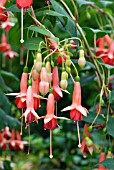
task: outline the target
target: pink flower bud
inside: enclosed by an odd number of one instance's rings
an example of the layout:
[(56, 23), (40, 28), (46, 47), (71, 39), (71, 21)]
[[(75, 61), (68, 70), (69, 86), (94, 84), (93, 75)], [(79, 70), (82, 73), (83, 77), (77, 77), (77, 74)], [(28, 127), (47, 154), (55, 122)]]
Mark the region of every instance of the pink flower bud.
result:
[(39, 84), (39, 89), (40, 93), (44, 96), (49, 92), (49, 83), (44, 81), (41, 81)]

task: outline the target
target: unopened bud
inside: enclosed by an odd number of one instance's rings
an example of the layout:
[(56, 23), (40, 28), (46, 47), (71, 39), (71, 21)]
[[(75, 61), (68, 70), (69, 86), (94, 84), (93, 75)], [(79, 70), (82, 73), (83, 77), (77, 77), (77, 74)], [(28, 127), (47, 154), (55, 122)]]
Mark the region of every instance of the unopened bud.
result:
[(39, 89), (40, 93), (44, 96), (49, 92), (49, 83), (47, 82), (41, 81), (39, 84)]
[(41, 53), (37, 53), (36, 56), (36, 60), (40, 62), (42, 62), (42, 57)]
[(71, 60), (69, 59), (67, 59), (65, 63), (66, 66), (70, 66), (71, 64)]
[(63, 71), (61, 75), (61, 80), (66, 80), (68, 76), (67, 72), (65, 71)]
[(78, 60), (78, 65), (82, 68), (85, 66), (86, 62), (85, 58), (84, 57), (80, 57)]
[(79, 56), (79, 58), (84, 58), (84, 50), (82, 49), (80, 49)]
[(61, 88), (64, 90), (66, 90), (66, 89), (68, 85), (68, 84), (67, 80), (61, 80), (60, 83)]
[(93, 145), (93, 144), (92, 140), (88, 137), (85, 137), (87, 147), (88, 146), (89, 147)]
[(51, 73), (51, 65), (49, 61), (47, 62), (46, 63), (46, 69), (48, 73)]
[(39, 75), (37, 71), (35, 70), (37, 69), (33, 69), (32, 73), (32, 77), (35, 82), (38, 78), (38, 74)]
[(71, 71), (70, 67), (66, 66), (66, 70), (70, 75)]

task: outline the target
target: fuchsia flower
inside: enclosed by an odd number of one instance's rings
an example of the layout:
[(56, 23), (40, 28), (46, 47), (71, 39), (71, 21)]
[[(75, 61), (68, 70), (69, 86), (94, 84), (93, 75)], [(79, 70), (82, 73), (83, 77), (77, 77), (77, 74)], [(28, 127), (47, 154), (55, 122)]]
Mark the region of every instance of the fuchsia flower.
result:
[(75, 82), (74, 87), (73, 95), (72, 102), (71, 106), (69, 106), (63, 109), (62, 111), (65, 111), (70, 110), (70, 118), (75, 121), (82, 120), (82, 115), (87, 116), (87, 111), (88, 113), (87, 109), (81, 106), (81, 91), (80, 82)]
[[(101, 59), (102, 57), (102, 59), (105, 64), (114, 65), (114, 41), (107, 35), (103, 36), (105, 37), (100, 38), (97, 40), (97, 44), (98, 48), (96, 50), (96, 55), (100, 57)], [(105, 44), (108, 45), (108, 48), (105, 47)]]
[(12, 60), (12, 58), (13, 60), (15, 56), (19, 56), (17, 55), (19, 54), (11, 50), (11, 47), (9, 50), (4, 53), (4, 54), (7, 58)]
[(4, 8), (5, 9), (4, 5), (5, 3), (2, 4), (2, 0), (0, 3), (0, 22), (5, 22), (6, 21), (8, 17), (8, 13), (7, 12), (3, 12)]
[(87, 124), (84, 125), (83, 135), (83, 139), (81, 144), (81, 148), (80, 149), (83, 154), (84, 152), (84, 158), (86, 158), (86, 152), (90, 152), (91, 155), (93, 151), (93, 147), (95, 146), (92, 142), (90, 138), (90, 132), (89, 134), (88, 129), (89, 125)]
[(16, 25), (8, 20), (10, 19), (7, 19), (7, 21), (3, 22), (1, 26), (6, 32), (8, 32), (12, 26)]
[(65, 61), (66, 61), (66, 54), (65, 50), (62, 56), (60, 54), (56, 60), (57, 65), (58, 64), (62, 64), (62, 60)]
[(26, 98), (27, 88), (28, 74), (27, 72), (23, 72), (21, 77), (20, 88), (20, 93), (18, 93), (18, 95), (16, 97), (16, 104), (18, 108), (25, 108), (26, 106)]
[(10, 50), (10, 46), (7, 42), (7, 38), (5, 34), (3, 32), (2, 37), (0, 47), (0, 51), (4, 52), (8, 50), (9, 48)]
[(34, 105), (33, 92), (32, 87), (33, 86), (29, 85), (27, 90), (26, 99), (26, 111), (22, 114), (24, 115), (21, 115), (25, 117), (25, 121), (27, 124), (27, 125), (31, 123), (32, 123), (35, 119), (37, 123), (38, 119), (40, 119), (40, 118), (37, 114), (34, 109)]
[(54, 66), (53, 71), (52, 77), (53, 85), (52, 90), (53, 88), (53, 93), (55, 100), (59, 100), (61, 96), (62, 98), (63, 96), (60, 86), (59, 88), (59, 80), (58, 71), (58, 67), (56, 66)]
[(28, 143), (27, 141), (22, 141), (20, 134), (17, 130), (16, 133), (16, 140), (15, 141), (16, 145), (16, 149), (19, 150), (24, 150), (24, 145)]
[(17, 7), (21, 9), (22, 8), (28, 9), (29, 8), (32, 6), (33, 0), (16, 0), (16, 3)]
[(34, 109), (37, 110), (39, 108), (40, 104), (40, 99), (38, 97), (39, 91), (39, 87), (40, 77), (39, 74), (37, 80), (32, 80), (32, 87), (33, 93), (34, 105)]
[(6, 140), (1, 132), (0, 133), (0, 146), (1, 146), (3, 150), (5, 150), (7, 146), (6, 145)]
[(61, 119), (68, 120), (67, 118), (63, 117), (58, 117), (54, 115), (55, 106), (54, 101), (55, 103), (54, 96), (53, 94), (49, 94), (48, 96), (47, 103), (47, 109), (46, 107), (47, 114), (46, 115), (41, 117), (42, 118), (44, 118), (44, 129), (48, 129), (53, 130), (58, 126), (57, 119)]

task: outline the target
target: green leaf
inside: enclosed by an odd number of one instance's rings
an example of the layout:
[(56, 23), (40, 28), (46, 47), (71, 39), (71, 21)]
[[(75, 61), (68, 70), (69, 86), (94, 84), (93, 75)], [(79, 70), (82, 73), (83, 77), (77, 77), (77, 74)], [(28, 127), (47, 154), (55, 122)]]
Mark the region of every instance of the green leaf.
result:
[(55, 38), (48, 38), (48, 39), (53, 41), (57, 43), (59, 42), (59, 38), (57, 37), (53, 37)]
[(6, 127), (7, 126), (8, 126), (12, 129), (13, 128), (19, 128), (20, 124), (20, 122), (16, 119), (8, 115), (0, 108), (0, 130)]
[(109, 169), (113, 170), (114, 166), (114, 159), (110, 158), (108, 158), (103, 161), (99, 163), (102, 164), (105, 168), (109, 168)]
[(12, 89), (7, 86), (6, 85), (1, 75), (0, 76), (0, 88), (2, 91), (9, 92), (7, 91), (12, 92)]
[(113, 137), (114, 137), (114, 117), (113, 119), (110, 115), (108, 118), (108, 121), (106, 127), (108, 133)]
[(10, 161), (5, 160), (4, 162), (3, 160), (3, 164), (4, 170), (12, 170), (11, 166), (10, 165)]
[(0, 91), (0, 108), (2, 108), (8, 115), (10, 111), (10, 103), (8, 99), (2, 91)]
[(86, 5), (94, 4), (94, 2), (89, 2), (85, 0), (76, 0), (74, 1), (78, 2), (79, 6)]
[[(23, 44), (24, 47), (29, 50), (38, 50), (39, 44), (42, 40), (43, 41), (44, 40), (39, 37), (34, 37), (30, 39), (25, 41)], [(41, 49), (42, 48), (45, 46), (41, 45)]]
[(47, 30), (45, 30), (47, 29), (41, 26), (31, 26), (29, 27), (28, 28), (28, 29), (33, 31), (38, 32), (41, 34), (48, 36), (51, 36), (51, 33)]
[(76, 26), (74, 22), (63, 7), (61, 7), (63, 6), (54, 0), (50, 0), (53, 7), (55, 11), (66, 16), (68, 19), (66, 24), (62, 17), (59, 17), (59, 21), (60, 20), (62, 25), (63, 25), (65, 29), (70, 35), (74, 37), (75, 36), (77, 35)]
[(60, 17), (61, 16), (67, 17), (66, 16), (60, 13), (50, 10), (46, 10), (42, 11), (36, 12), (36, 16), (42, 16), (47, 15), (56, 16)]
[(108, 98), (110, 103), (113, 104), (114, 102), (114, 90), (113, 90), (109, 93)]
[(19, 82), (20, 82), (18, 78), (15, 74), (5, 71), (1, 70), (0, 73), (4, 79), (6, 85), (12, 89), (14, 90), (18, 90), (19, 86)]
[(101, 63), (106, 69), (110, 70), (114, 70), (114, 66), (112, 66), (108, 64)]
[[(92, 123), (95, 118), (97, 115), (96, 113), (90, 112), (89, 113), (86, 118), (84, 115), (83, 118), (83, 119), (85, 122)], [(104, 124), (105, 123), (105, 119), (100, 115), (98, 115), (98, 117), (95, 122), (94, 124)]]
[(105, 1), (107, 0), (103, 1), (104, 0), (100, 1), (104, 8), (106, 8), (107, 5), (110, 5), (114, 3), (111, 1)]
[(14, 12), (21, 12), (21, 10), (15, 5), (13, 5), (8, 8), (3, 11), (7, 12), (9, 11)]

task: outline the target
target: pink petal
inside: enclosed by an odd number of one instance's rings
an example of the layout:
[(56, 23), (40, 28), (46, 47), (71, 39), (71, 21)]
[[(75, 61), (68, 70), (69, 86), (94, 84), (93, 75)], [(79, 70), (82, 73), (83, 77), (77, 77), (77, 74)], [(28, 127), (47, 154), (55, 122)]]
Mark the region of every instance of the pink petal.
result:
[(84, 114), (82, 115), (87, 116), (87, 110), (85, 110), (85, 108), (80, 105), (81, 106), (76, 106), (76, 109), (80, 112), (82, 113), (80, 114)]
[(59, 119), (66, 120), (71, 120), (68, 118), (64, 117), (60, 117), (54, 116), (55, 119)]
[(69, 106), (65, 108), (62, 110), (60, 111), (66, 111), (74, 109), (75, 107), (76, 106), (72, 105), (70, 106)]
[(59, 86), (57, 87), (53, 86), (55, 87), (53, 87), (56, 92), (57, 93), (58, 93), (60, 97), (63, 97), (63, 95)]
[(34, 110), (33, 108), (31, 111), (31, 112), (37, 119), (41, 119), (40, 118)]

